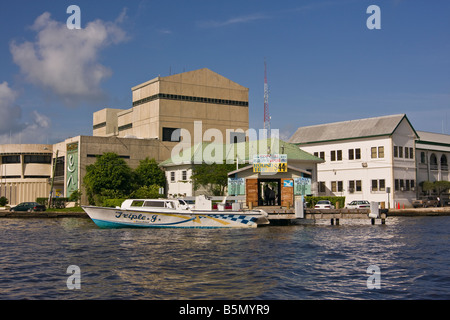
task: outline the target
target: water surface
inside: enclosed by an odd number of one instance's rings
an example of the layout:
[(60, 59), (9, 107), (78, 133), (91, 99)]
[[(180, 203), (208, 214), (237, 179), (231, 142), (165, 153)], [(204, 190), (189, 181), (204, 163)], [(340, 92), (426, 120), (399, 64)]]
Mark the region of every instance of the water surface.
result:
[[(315, 299), (450, 299), (450, 260), (449, 243), (450, 217), (389, 217), (386, 225), (354, 224), (335, 226), (326, 225), (269, 227), (231, 230), (161, 229), (150, 230), (134, 229), (99, 229), (88, 219), (0, 219), (0, 299), (150, 299), (155, 300), (194, 299), (266, 299), (270, 300)], [(68, 290), (66, 282), (69, 276), (66, 272), (70, 265), (80, 266), (81, 274), (81, 290)], [(380, 289), (367, 289), (368, 269), (372, 264), (380, 268)]]

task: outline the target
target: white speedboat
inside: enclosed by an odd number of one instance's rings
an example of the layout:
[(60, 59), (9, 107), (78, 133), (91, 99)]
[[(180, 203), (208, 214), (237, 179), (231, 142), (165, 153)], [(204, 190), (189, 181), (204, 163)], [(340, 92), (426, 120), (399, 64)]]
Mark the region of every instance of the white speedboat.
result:
[(197, 202), (194, 208), (181, 199), (130, 199), (124, 201), (120, 207), (112, 208), (88, 206), (81, 206), (98, 227), (103, 228), (255, 228), (261, 225), (265, 225), (269, 224), (268, 215), (264, 210), (213, 210), (208, 207), (208, 200), (206, 209), (202, 206), (197, 206)]

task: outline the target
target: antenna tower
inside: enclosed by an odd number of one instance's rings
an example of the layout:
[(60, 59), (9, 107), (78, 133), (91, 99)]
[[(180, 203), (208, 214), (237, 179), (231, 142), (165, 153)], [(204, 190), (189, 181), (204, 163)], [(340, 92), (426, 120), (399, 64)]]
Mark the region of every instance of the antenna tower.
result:
[(264, 84), (264, 129), (266, 129), (267, 137), (268, 138), (270, 138), (270, 122), (269, 103), (269, 90), (267, 78), (267, 67), (266, 60), (264, 60), (265, 73)]

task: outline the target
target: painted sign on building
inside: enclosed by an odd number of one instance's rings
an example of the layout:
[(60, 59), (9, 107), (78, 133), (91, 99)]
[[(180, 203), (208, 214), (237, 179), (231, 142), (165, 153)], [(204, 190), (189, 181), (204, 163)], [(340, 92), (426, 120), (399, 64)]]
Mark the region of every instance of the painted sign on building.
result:
[(66, 197), (70, 197), (73, 192), (79, 190), (78, 183), (78, 142), (74, 142), (76, 143), (71, 143), (67, 145), (66, 171)]
[(245, 195), (245, 179), (243, 178), (228, 178), (228, 195), (230, 196), (241, 195)]
[(274, 173), (281, 172), (287, 172), (287, 154), (262, 154), (260, 155), (254, 155), (253, 160), (253, 172), (267, 173), (270, 172)]
[(294, 178), (294, 195), (303, 195), (303, 196), (311, 194), (311, 178), (306, 178), (303, 177), (299, 178)]

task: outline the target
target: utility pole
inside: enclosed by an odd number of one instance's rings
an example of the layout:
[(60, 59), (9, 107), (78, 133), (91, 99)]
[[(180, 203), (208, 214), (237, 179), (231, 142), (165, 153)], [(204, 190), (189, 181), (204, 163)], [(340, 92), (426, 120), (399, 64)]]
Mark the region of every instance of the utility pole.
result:
[(269, 90), (267, 78), (267, 67), (266, 58), (264, 61), (265, 70), (264, 77), (264, 129), (266, 130), (267, 138), (270, 138), (270, 119), (271, 119), (269, 111)]

